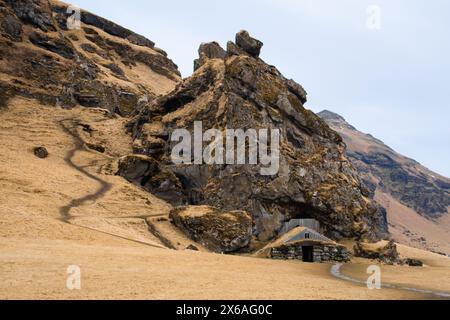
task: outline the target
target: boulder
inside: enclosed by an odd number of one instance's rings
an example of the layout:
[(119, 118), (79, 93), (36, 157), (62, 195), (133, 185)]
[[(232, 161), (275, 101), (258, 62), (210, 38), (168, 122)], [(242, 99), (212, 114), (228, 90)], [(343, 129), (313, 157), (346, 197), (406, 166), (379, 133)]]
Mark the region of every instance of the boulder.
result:
[(423, 267), (423, 262), (417, 259), (407, 258), (402, 261), (403, 263), (403, 264), (414, 267)]
[(226, 55), (226, 51), (216, 42), (212, 42), (208, 43), (202, 43), (199, 48), (198, 53), (199, 51), (199, 58), (194, 61), (194, 71), (201, 67), (208, 59), (224, 59)]
[(193, 240), (214, 252), (223, 253), (229, 253), (238, 251), (248, 246), (252, 237), (252, 220), (249, 214), (243, 211), (224, 211), (208, 206), (188, 206), (173, 209), (170, 213), (170, 218), (172, 222)]
[(377, 260), (384, 263), (392, 265), (393, 264), (400, 263), (399, 254), (397, 250), (397, 246), (393, 240), (391, 240), (384, 246), (378, 246), (375, 244), (370, 244), (359, 242), (356, 243), (354, 247), (354, 257), (360, 257), (373, 260)]
[(261, 49), (263, 45), (264, 44), (260, 41), (251, 37), (247, 31), (243, 30), (236, 34), (236, 42), (237, 46), (253, 57), (257, 58), (260, 54)]
[(46, 148), (44, 147), (37, 147), (35, 148), (34, 148), (33, 152), (36, 157), (43, 159), (47, 158), (49, 154)]

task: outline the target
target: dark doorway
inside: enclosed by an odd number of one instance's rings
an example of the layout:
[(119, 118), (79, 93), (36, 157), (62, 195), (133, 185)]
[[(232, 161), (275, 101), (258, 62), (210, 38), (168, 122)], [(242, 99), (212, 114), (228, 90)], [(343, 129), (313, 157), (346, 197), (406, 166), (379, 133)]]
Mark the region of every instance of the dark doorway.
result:
[(303, 257), (302, 261), (305, 262), (314, 262), (313, 253), (313, 246), (302, 246), (302, 253)]

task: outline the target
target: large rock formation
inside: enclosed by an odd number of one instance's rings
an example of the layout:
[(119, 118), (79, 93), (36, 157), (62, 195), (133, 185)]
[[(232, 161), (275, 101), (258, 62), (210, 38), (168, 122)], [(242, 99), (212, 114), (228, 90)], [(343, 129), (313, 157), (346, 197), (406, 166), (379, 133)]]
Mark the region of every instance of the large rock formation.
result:
[(201, 44), (198, 51), (199, 55), (199, 58), (194, 61), (194, 71), (195, 71), (203, 65), (207, 60), (212, 59), (224, 59), (226, 55), (226, 51), (216, 42), (213, 42), (209, 43), (205, 43)]
[(47, 104), (52, 104), (68, 107), (79, 105), (106, 109), (123, 116), (130, 115), (141, 105), (173, 89), (181, 77), (176, 65), (168, 58), (165, 52), (155, 47), (153, 42), (114, 23), (88, 12), (81, 10), (81, 28), (68, 29), (68, 22), (74, 14), (67, 5), (59, 1), (29, 0), (0, 0), (0, 94), (7, 93), (7, 97), (19, 95), (36, 98)]
[[(340, 136), (318, 117), (302, 105), (306, 102), (306, 92), (299, 84), (287, 79), (274, 67), (267, 64), (258, 57), (262, 43), (252, 38), (245, 32), (239, 32), (236, 43), (229, 43), (227, 53), (223, 59), (216, 56), (202, 60), (202, 64), (194, 74), (179, 84), (175, 90), (147, 105), (130, 123), (129, 127), (135, 140), (135, 152), (153, 157), (161, 167), (173, 172), (181, 186), (179, 199), (174, 199), (173, 204), (209, 205), (224, 210), (244, 210), (251, 213), (255, 223), (254, 234), (260, 241), (267, 241), (277, 236), (283, 225), (291, 219), (302, 218), (314, 218), (320, 221), (327, 235), (333, 238), (348, 237), (375, 239), (386, 236), (387, 227), (385, 213), (368, 198), (368, 192), (362, 185), (355, 170), (345, 156), (345, 147)], [(260, 164), (225, 164), (219, 165), (195, 164), (173, 164), (170, 151), (179, 142), (171, 142), (174, 129), (187, 129), (192, 135), (196, 121), (202, 121), (203, 130), (217, 129), (223, 132), (227, 129), (280, 129), (279, 171), (271, 175), (263, 175), (261, 170), (267, 166)], [(149, 186), (149, 190), (161, 190), (161, 185)]]

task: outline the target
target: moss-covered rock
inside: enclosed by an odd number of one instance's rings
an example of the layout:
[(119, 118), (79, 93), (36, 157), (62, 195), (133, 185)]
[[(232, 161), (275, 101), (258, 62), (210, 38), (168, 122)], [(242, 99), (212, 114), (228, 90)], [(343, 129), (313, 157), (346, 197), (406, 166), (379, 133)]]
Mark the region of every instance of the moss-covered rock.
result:
[(190, 206), (186, 207), (181, 207), (173, 209), (170, 213), (170, 220), (192, 239), (213, 252), (226, 253), (234, 252), (246, 248), (249, 244), (252, 237), (252, 220), (250, 215), (243, 211), (225, 211), (207, 206)]
[[(285, 223), (297, 218), (314, 218), (320, 222), (327, 236), (336, 239), (343, 238), (362, 238), (374, 240), (387, 236), (387, 225), (385, 213), (374, 202), (367, 198), (357, 173), (345, 156), (345, 147), (340, 136), (315, 114), (304, 107), (306, 93), (301, 86), (283, 76), (276, 68), (245, 52), (239, 46), (228, 44), (229, 51), (224, 59), (209, 59), (190, 77), (186, 79), (170, 94), (162, 97), (146, 108), (129, 124), (137, 141), (142, 141), (142, 147), (135, 152), (150, 154), (145, 142), (149, 124), (162, 121), (169, 134), (166, 140), (165, 152), (157, 158), (163, 166), (174, 172), (181, 182), (190, 205), (208, 205), (225, 210), (244, 210), (252, 215), (255, 224), (254, 234), (259, 241), (269, 241), (277, 236)], [(185, 128), (193, 135), (194, 121), (202, 121), (204, 131), (211, 129), (279, 129), (281, 137), (278, 173), (271, 176), (260, 175), (262, 165), (174, 165), (171, 161), (170, 153), (172, 145), (170, 135), (174, 129)]]

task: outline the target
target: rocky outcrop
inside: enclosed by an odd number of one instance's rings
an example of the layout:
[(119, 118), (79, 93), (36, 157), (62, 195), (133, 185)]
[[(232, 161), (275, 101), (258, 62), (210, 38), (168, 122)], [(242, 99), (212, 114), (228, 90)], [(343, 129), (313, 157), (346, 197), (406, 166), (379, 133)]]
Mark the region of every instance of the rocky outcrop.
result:
[(417, 259), (414, 259), (408, 258), (403, 260), (402, 259), (402, 263), (409, 266), (414, 267), (423, 267), (423, 262)]
[(167, 169), (155, 160), (153, 158), (142, 155), (129, 155), (121, 158), (119, 161), (117, 174), (123, 177), (129, 181), (138, 185), (157, 196), (175, 205), (179, 205), (183, 204), (184, 193), (183, 193), (180, 182), (173, 172)]
[(353, 248), (355, 257), (359, 257), (374, 260), (390, 265), (398, 264), (399, 265), (405, 265), (413, 267), (423, 267), (423, 262), (417, 259), (413, 258), (400, 258), (396, 243), (392, 240), (385, 245), (381, 246), (376, 244), (372, 244), (357, 242)]
[(0, 8), (0, 31), (4, 37), (8, 38), (14, 41), (21, 41), (23, 32), (22, 25), (20, 21), (15, 15), (11, 13), (5, 8)]
[(246, 248), (249, 244), (252, 237), (252, 220), (248, 213), (241, 211), (224, 211), (206, 206), (191, 206), (177, 208), (171, 211), (170, 218), (173, 223), (184, 232), (193, 240), (214, 252), (223, 253), (231, 253)]
[[(225, 59), (206, 59), (204, 63), (193, 75), (182, 82), (174, 91), (154, 101), (129, 123), (129, 128), (135, 140), (135, 152), (153, 157), (165, 168), (175, 175), (181, 187), (179, 194), (183, 196), (174, 202), (194, 205), (207, 205), (227, 211), (234, 210), (245, 210), (251, 214), (255, 224), (254, 235), (261, 241), (268, 241), (277, 236), (286, 221), (299, 218), (313, 218), (319, 220), (327, 235), (332, 238), (351, 237), (374, 239), (386, 236), (387, 227), (385, 214), (373, 201), (369, 200), (355, 170), (345, 156), (345, 147), (340, 136), (311, 111), (305, 109), (306, 93), (302, 87), (291, 80), (286, 79), (275, 67), (268, 65), (257, 57), (262, 44), (241, 31), (232, 53), (228, 50)], [(223, 132), (227, 129), (280, 129), (279, 171), (271, 176), (260, 174), (265, 165), (236, 164), (218, 165), (196, 164), (173, 164), (170, 151), (177, 144), (171, 138), (175, 129), (186, 129), (193, 136), (195, 121), (202, 121), (203, 132), (209, 129), (217, 129)], [(149, 132), (148, 125), (161, 127), (166, 136), (156, 136)]]
[[(109, 34), (120, 38), (125, 39), (132, 43), (140, 46), (144, 46), (152, 49), (155, 47), (155, 43), (141, 35), (137, 34), (132, 31), (121, 26), (113, 22), (84, 10), (81, 10), (80, 15), (81, 20), (84, 24), (96, 27), (101, 30)], [(68, 11), (66, 5), (59, 3), (54, 3), (52, 6), (52, 11), (56, 12), (58, 15), (57, 19), (62, 22), (60, 25), (61, 28), (66, 28), (66, 20), (73, 12)]]
[(450, 205), (450, 191), (448, 187), (450, 180), (430, 171), (416, 162), (399, 154), (374, 137), (360, 132), (354, 127), (347, 123), (344, 118), (330, 111), (324, 111), (318, 114), (335, 130), (341, 134), (347, 145), (347, 155), (360, 174), (370, 192), (370, 196), (374, 196), (376, 190), (378, 189), (391, 195), (405, 205), (411, 208), (423, 216), (430, 219), (438, 218), (447, 213), (447, 209)]
[(199, 58), (194, 61), (194, 71), (195, 71), (199, 68), (209, 59), (224, 59), (226, 55), (226, 51), (216, 42), (212, 42), (210, 43), (202, 43), (199, 48), (198, 52), (199, 54)]
[(389, 264), (395, 264), (400, 262), (399, 254), (395, 242), (391, 240), (384, 246), (378, 247), (374, 247), (370, 245), (366, 245), (360, 242), (357, 242), (354, 247), (354, 256), (373, 260), (377, 260), (384, 263)]
[(255, 58), (258, 58), (260, 54), (261, 48), (263, 47), (263, 43), (260, 41), (256, 39), (251, 37), (247, 31), (243, 30), (236, 34), (236, 45), (245, 52), (251, 56)]
[(74, 59), (74, 50), (71, 44), (63, 39), (59, 38), (53, 38), (39, 32), (32, 32), (29, 36), (29, 40), (35, 45), (44, 49), (50, 51), (59, 55), (67, 59)]
[(168, 58), (165, 52), (155, 47), (153, 42), (118, 25), (81, 9), (81, 30), (71, 30), (67, 28), (68, 18), (74, 13), (68, 10), (68, 5), (58, 1), (30, 0), (17, 1), (0, 0), (0, 87), (5, 88), (11, 96), (18, 95), (38, 99), (43, 102), (69, 108), (78, 104), (87, 107), (107, 109), (113, 114), (128, 116), (132, 114), (144, 104), (151, 101), (161, 94), (171, 90), (181, 78), (176, 65)]
[(45, 32), (48, 31), (56, 31), (56, 27), (53, 22), (52, 15), (51, 11), (47, 4), (47, 1), (41, 0), (4, 0), (5, 4), (11, 8), (16, 17), (20, 19), (25, 23), (30, 24), (40, 29)]

